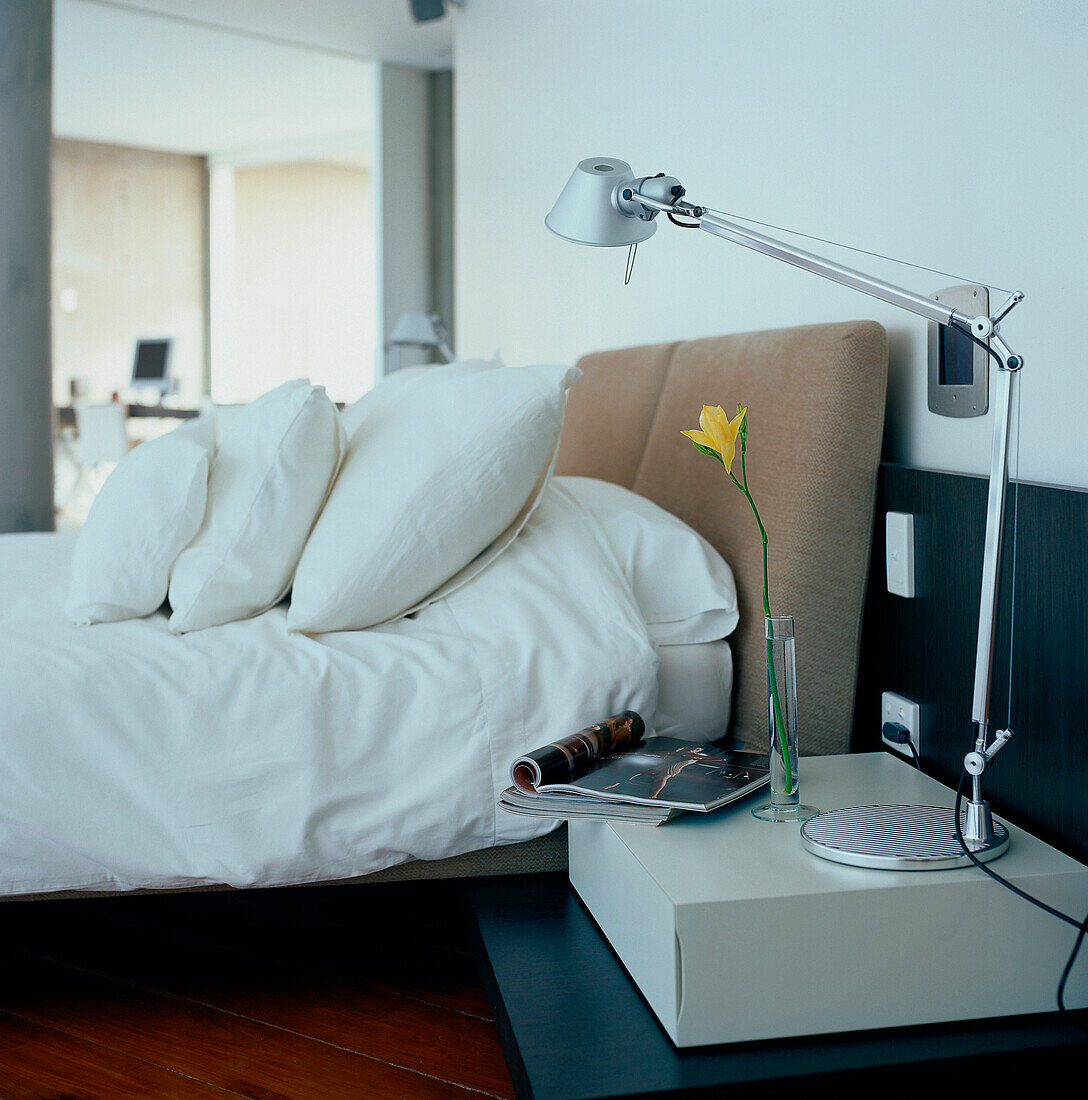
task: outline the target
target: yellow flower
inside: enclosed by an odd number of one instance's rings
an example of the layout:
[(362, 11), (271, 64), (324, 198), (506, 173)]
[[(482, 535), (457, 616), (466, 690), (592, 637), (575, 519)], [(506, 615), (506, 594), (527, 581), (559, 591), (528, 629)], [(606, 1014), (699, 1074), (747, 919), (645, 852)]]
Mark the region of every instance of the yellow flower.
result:
[(746, 415), (747, 407), (740, 408), (734, 418), (730, 421), (721, 406), (712, 407), (704, 405), (699, 418), (701, 430), (681, 431), (684, 435), (700, 446), (715, 452), (720, 458), (727, 471), (731, 473), (731, 466), (735, 456), (736, 442)]

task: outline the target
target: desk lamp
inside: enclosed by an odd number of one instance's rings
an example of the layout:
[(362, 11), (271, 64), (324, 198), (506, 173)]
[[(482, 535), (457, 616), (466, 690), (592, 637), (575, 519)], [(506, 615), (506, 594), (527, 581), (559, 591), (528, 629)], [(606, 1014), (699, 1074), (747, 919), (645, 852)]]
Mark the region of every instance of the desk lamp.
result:
[(861, 806), (829, 811), (812, 818), (802, 827), (802, 843), (813, 853), (840, 863), (897, 870), (934, 870), (994, 859), (1008, 849), (1009, 831), (994, 819), (982, 794), (981, 776), (990, 762), (1012, 735), (1012, 730), (996, 730), (991, 741), (989, 716), (997, 605), (998, 570), (1004, 520), (1012, 396), (1022, 361), (998, 335), (998, 323), (1024, 296), (1014, 291), (992, 315), (972, 315), (731, 222), (706, 207), (685, 201), (686, 190), (676, 178), (664, 175), (636, 177), (627, 162), (609, 157), (593, 157), (580, 161), (545, 221), (547, 228), (564, 239), (584, 245), (634, 247), (654, 234), (660, 212), (675, 224), (696, 228), (857, 290), (959, 332), (984, 349), (997, 363), (998, 389), (995, 403), (973, 697), (973, 744), (963, 763), (972, 780), (970, 796), (958, 835), (954, 808), (912, 805)]

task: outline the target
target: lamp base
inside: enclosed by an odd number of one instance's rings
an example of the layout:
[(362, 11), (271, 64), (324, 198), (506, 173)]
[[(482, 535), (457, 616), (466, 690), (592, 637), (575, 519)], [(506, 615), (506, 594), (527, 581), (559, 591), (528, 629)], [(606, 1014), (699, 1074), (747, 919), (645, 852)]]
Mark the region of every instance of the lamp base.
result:
[[(953, 809), (939, 806), (893, 804), (842, 808), (821, 813), (804, 823), (801, 830), (802, 846), (817, 856), (839, 863), (868, 868), (902, 871), (920, 871), (950, 869), (970, 865), (971, 860), (964, 852), (956, 834)], [(993, 839), (986, 841), (967, 841), (973, 854), (980, 861), (989, 861), (1003, 854), (1009, 845), (1009, 832), (1001, 823), (993, 821)]]

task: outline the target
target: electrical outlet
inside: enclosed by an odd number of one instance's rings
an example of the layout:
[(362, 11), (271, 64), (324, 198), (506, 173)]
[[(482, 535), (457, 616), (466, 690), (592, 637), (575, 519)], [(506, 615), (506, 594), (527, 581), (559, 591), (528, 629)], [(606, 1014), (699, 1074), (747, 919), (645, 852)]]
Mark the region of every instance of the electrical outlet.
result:
[[(920, 705), (916, 702), (891, 692), (884, 692), (882, 696), (882, 726), (887, 723), (901, 724), (909, 730), (916, 751), (921, 758), (923, 752), (921, 736)], [(913, 763), (913, 758), (907, 745), (889, 741), (882, 736), (883, 745)]]

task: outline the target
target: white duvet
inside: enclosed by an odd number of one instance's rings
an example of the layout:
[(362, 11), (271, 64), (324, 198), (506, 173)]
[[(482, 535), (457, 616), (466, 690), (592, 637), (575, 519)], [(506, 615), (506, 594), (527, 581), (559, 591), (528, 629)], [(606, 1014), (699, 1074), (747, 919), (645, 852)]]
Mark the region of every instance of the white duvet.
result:
[(506, 814), (495, 806), (514, 756), (624, 709), (655, 712), (658, 658), (632, 594), (593, 522), (569, 492), (553, 482), (533, 519), (504, 554), (469, 584), (410, 618), (383, 627), (311, 637), (287, 634), (284, 604), (250, 620), (174, 636), (163, 612), (138, 620), (78, 628), (63, 615), (73, 539), (52, 535), (0, 536), (0, 894), (183, 887), (204, 884), (264, 886), (352, 877), (412, 859), (434, 859), (542, 835), (556, 823)]

